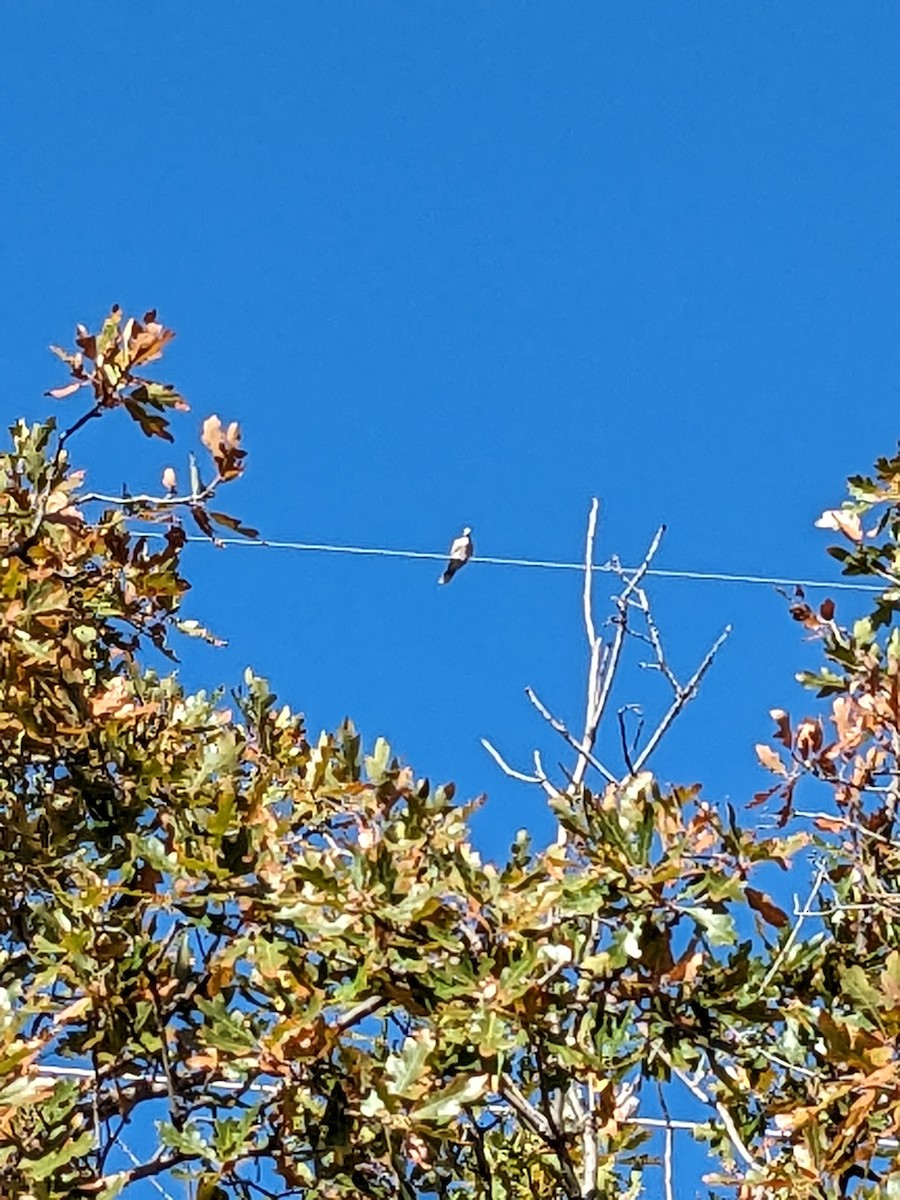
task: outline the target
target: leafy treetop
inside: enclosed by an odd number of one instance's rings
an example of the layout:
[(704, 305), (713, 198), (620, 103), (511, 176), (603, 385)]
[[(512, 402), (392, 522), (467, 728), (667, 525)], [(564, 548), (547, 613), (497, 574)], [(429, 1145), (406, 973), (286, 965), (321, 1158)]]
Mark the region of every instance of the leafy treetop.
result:
[[(0, 463), (0, 807), (0, 1177), (14, 1194), (42, 1199), (126, 1195), (144, 1179), (184, 1175), (199, 1198), (465, 1195), (486, 1198), (639, 1196), (659, 1164), (652, 1124), (682, 1097), (704, 1104), (717, 1195), (839, 1197), (856, 1177), (864, 1195), (895, 1195), (900, 1179), (892, 1142), (900, 1128), (898, 848), (893, 839), (898, 724), (896, 636), (877, 642), (896, 610), (899, 467), (869, 500), (889, 505), (876, 553), (854, 531), (844, 570), (890, 578), (870, 620), (846, 630), (799, 599), (794, 613), (824, 642), (834, 738), (819, 717), (794, 725), (780, 712), (776, 734), (790, 761), (765, 748), (784, 822), (804, 821), (792, 800), (801, 775), (825, 780), (837, 803), (829, 819), (765, 836), (703, 797), (700, 787), (665, 787), (623, 736), (624, 770), (614, 772), (595, 758), (592, 744), (621, 650), (636, 613), (666, 675), (668, 668), (640, 581), (626, 574), (609, 631), (594, 629), (588, 566), (584, 600), (593, 667), (584, 740), (555, 725), (579, 754), (573, 774), (559, 785), (535, 772), (559, 819), (559, 837), (541, 849), (520, 833), (504, 864), (483, 863), (467, 830), (472, 809), (396, 760), (380, 738), (368, 755), (351, 723), (318, 738), (249, 671), (234, 694), (190, 694), (151, 664), (175, 653), (178, 632), (212, 637), (182, 614), (184, 518), (212, 537), (217, 526), (253, 533), (209, 503), (243, 468), (239, 428), (208, 417), (201, 436), (213, 462), (209, 484), (192, 458), (184, 494), (168, 467), (161, 496), (92, 494), (69, 459), (68, 441), (88, 421), (121, 407), (148, 436), (172, 439), (165, 414), (188, 407), (175, 389), (139, 375), (173, 336), (150, 313), (136, 323), (114, 309), (97, 335), (79, 326), (76, 353), (58, 351), (73, 377), (56, 399), (88, 393), (92, 406), (70, 426), (17, 424)], [(792, 854), (812, 845), (822, 917), (803, 909), (792, 919), (752, 880), (758, 863), (788, 870)], [(133, 1163), (120, 1149), (140, 1121), (156, 1122), (156, 1149)], [(684, 687), (671, 676), (676, 714), (693, 694), (704, 668)]]

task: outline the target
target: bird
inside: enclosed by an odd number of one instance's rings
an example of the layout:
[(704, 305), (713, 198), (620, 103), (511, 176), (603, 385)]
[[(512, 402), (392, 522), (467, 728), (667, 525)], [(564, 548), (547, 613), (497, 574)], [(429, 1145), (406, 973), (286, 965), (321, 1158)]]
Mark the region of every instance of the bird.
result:
[(442, 585), (448, 583), (453, 577), (469, 560), (472, 556), (474, 547), (471, 537), (471, 528), (465, 526), (461, 535), (454, 540), (450, 548), (448, 565), (437, 582)]

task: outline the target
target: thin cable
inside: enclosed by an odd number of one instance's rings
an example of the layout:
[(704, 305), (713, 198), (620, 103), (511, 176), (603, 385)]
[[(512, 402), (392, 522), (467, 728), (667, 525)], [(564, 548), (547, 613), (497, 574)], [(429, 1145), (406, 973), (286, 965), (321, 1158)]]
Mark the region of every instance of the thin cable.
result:
[[(698, 582), (728, 583), (792, 588), (798, 586), (803, 588), (878, 593), (885, 590), (877, 586), (843, 581), (829, 581), (731, 573), (694, 571), (658, 568), (650, 568), (645, 575)], [(423, 560), (446, 561), (447, 552), (435, 552), (261, 539), (226, 538), (216, 538), (216, 544), (220, 545), (308, 552)], [(519, 568), (584, 571), (584, 563), (485, 556), (475, 555), (470, 563)], [(627, 575), (636, 569), (631, 567), (615, 567), (609, 562), (595, 565), (594, 570), (610, 573), (617, 570)], [(189, 535), (187, 542), (212, 544), (208, 538), (196, 535)], [(152, 533), (148, 536), (163, 537), (161, 533)]]

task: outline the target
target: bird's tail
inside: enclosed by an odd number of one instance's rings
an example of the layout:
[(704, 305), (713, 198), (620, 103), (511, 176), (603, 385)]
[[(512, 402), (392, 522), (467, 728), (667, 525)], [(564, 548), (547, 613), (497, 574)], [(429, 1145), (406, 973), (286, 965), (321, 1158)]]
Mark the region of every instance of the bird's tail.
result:
[(438, 579), (438, 584), (443, 585), (449, 582), (452, 577), (452, 572), (445, 570)]

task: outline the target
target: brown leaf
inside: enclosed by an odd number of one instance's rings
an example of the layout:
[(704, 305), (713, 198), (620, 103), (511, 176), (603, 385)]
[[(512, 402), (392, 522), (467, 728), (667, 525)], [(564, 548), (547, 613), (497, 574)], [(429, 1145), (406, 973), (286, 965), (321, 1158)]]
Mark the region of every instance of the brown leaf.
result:
[(790, 922), (786, 913), (773, 902), (770, 897), (763, 892), (748, 886), (745, 890), (745, 895), (750, 907), (761, 915), (766, 922), (777, 928), (783, 928)]
[(259, 531), (251, 527), (243, 525), (240, 520), (220, 512), (209, 511), (209, 516), (212, 521), (231, 529), (249, 538), (257, 538), (259, 535)]
[(83, 325), (79, 324), (76, 329), (76, 344), (87, 358), (91, 360), (96, 360), (97, 351), (96, 344), (96, 337), (90, 333), (88, 329)]
[(826, 817), (816, 817), (813, 822), (814, 826), (818, 829), (825, 832), (837, 834), (842, 832), (845, 828), (844, 823), (839, 820)]
[(770, 711), (770, 716), (776, 723), (777, 728), (773, 736), (776, 740), (780, 742), (790, 750), (793, 740), (792, 736), (789, 715), (785, 710), (775, 708)]
[(779, 791), (778, 785), (766, 790), (755, 793), (752, 799), (748, 804), (748, 808), (758, 807), (765, 803)]
[(174, 330), (164, 328), (159, 322), (152, 321), (143, 326), (135, 321), (126, 326), (125, 339), (131, 365), (135, 366), (147, 363), (161, 357), (165, 346), (175, 337)]
[(219, 545), (221, 544), (218, 539), (213, 528), (208, 514), (204, 508), (200, 505), (191, 505), (190, 508), (191, 515), (201, 531), (215, 543)]
[(820, 721), (805, 717), (798, 725), (795, 732), (795, 742), (797, 753), (804, 759), (808, 759), (820, 749), (823, 741), (822, 729)]
[(703, 952), (695, 950), (692, 943), (684, 953), (673, 968), (668, 974), (668, 979), (672, 982), (683, 982), (689, 986), (695, 980), (704, 961), (705, 956)]
[(766, 744), (760, 743), (755, 746), (755, 750), (760, 764), (766, 769), (774, 773), (783, 777), (787, 777), (787, 770), (782, 762), (778, 753)]

